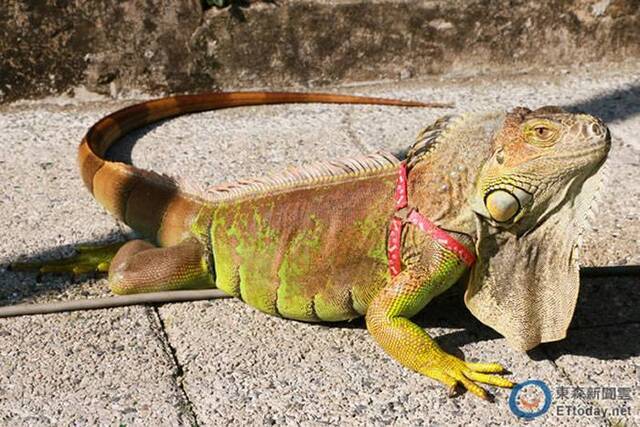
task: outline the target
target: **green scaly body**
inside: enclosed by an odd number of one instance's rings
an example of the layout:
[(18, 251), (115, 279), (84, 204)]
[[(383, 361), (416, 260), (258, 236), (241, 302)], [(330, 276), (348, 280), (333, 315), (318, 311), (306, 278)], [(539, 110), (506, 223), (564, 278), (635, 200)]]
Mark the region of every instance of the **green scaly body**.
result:
[(217, 287), (266, 313), (304, 321), (334, 321), (351, 319), (365, 314), (366, 308), (374, 295), (389, 279), (386, 256), (386, 226), (393, 213), (393, 195), (396, 172), (392, 165), (374, 174), (334, 179), (321, 185), (301, 186), (274, 194), (254, 196), (221, 204), (205, 211), (211, 218), (210, 232)]

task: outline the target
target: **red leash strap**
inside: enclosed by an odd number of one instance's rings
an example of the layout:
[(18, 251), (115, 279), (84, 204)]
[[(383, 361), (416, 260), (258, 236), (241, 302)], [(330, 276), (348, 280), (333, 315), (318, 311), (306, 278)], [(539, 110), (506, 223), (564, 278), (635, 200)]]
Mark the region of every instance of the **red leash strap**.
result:
[(393, 217), (391, 220), (388, 241), (388, 258), (389, 270), (392, 277), (394, 277), (400, 273), (401, 269), (401, 243), (402, 221), (400, 218)]
[[(421, 231), (426, 233), (441, 245), (457, 255), (467, 266), (471, 267), (476, 260), (475, 254), (445, 231), (440, 228), (430, 221), (416, 210), (412, 208), (404, 220), (396, 216), (391, 219), (389, 230), (388, 245), (387, 249), (389, 270), (393, 278), (401, 272), (401, 260), (402, 230), (404, 222), (412, 223), (418, 227)], [(407, 173), (406, 164), (403, 162), (400, 167), (395, 192), (395, 204), (396, 212), (400, 211), (408, 206), (407, 186)]]

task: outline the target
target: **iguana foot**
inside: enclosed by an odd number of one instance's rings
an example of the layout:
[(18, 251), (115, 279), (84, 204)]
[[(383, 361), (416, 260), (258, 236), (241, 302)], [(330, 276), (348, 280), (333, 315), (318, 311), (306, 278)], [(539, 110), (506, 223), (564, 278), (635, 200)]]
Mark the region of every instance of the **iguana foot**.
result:
[(94, 272), (107, 272), (109, 268), (111, 261), (117, 252), (126, 242), (119, 242), (115, 243), (102, 245), (79, 245), (75, 247), (76, 254), (66, 258), (56, 260), (40, 262), (14, 263), (10, 266), (12, 270), (19, 271), (26, 271), (44, 273), (68, 273), (78, 275)]
[(444, 353), (444, 354), (423, 368), (419, 370), (419, 372), (442, 383), (448, 387), (450, 397), (455, 396), (458, 385), (460, 385), (470, 392), (485, 400), (489, 400), (490, 396), (484, 389), (476, 384), (476, 382), (507, 388), (512, 388), (515, 384), (507, 379), (492, 374), (504, 373), (505, 369), (500, 364), (494, 363), (476, 363), (466, 362), (454, 356)]

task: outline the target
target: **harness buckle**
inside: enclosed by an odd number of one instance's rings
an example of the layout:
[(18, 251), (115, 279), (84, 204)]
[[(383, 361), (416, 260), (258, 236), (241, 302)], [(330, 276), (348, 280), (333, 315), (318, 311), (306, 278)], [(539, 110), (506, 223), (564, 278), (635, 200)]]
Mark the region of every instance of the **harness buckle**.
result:
[(401, 220), (403, 224), (408, 222), (408, 218), (411, 213), (413, 209), (406, 206), (404, 207), (399, 209), (394, 212), (394, 216), (393, 217)]

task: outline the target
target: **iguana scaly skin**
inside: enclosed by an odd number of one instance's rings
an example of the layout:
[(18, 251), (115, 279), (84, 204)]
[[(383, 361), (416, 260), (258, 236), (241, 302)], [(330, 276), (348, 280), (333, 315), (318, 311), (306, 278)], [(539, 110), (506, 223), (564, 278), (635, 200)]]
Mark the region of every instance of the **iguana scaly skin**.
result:
[[(91, 128), (78, 150), (81, 172), (86, 186), (107, 210), (151, 241), (135, 240), (125, 244), (110, 263), (109, 282), (115, 294), (217, 287), (268, 314), (306, 321), (340, 321), (365, 315), (368, 330), (379, 345), (401, 363), (454, 389), (459, 384), (483, 399), (488, 395), (476, 382), (511, 388), (511, 381), (491, 374), (504, 372), (498, 363), (468, 363), (444, 352), (428, 334), (409, 319), (467, 272), (467, 265), (445, 245), (407, 223), (402, 230), (402, 271), (394, 277), (389, 273), (386, 248), (389, 222), (395, 214), (394, 191), (400, 162), (392, 156), (380, 154), (291, 169), (280, 175), (218, 187), (203, 195), (186, 194), (169, 178), (105, 159), (106, 150), (127, 131), (181, 113), (235, 106), (287, 102), (384, 103), (380, 100), (329, 95), (232, 93), (168, 98), (132, 106), (104, 118)], [(572, 227), (573, 219), (583, 215), (582, 192), (603, 163), (610, 145), (609, 131), (599, 119), (585, 114), (571, 114), (553, 106), (532, 111), (521, 107), (513, 111), (445, 117), (422, 131), (407, 156), (409, 207), (421, 213), (476, 254), (478, 261), (470, 273), (466, 301), (473, 312), (484, 322), (502, 332), (513, 346), (526, 350), (540, 342), (562, 338), (572, 314), (576, 288), (573, 272), (575, 239), (563, 227)]]

